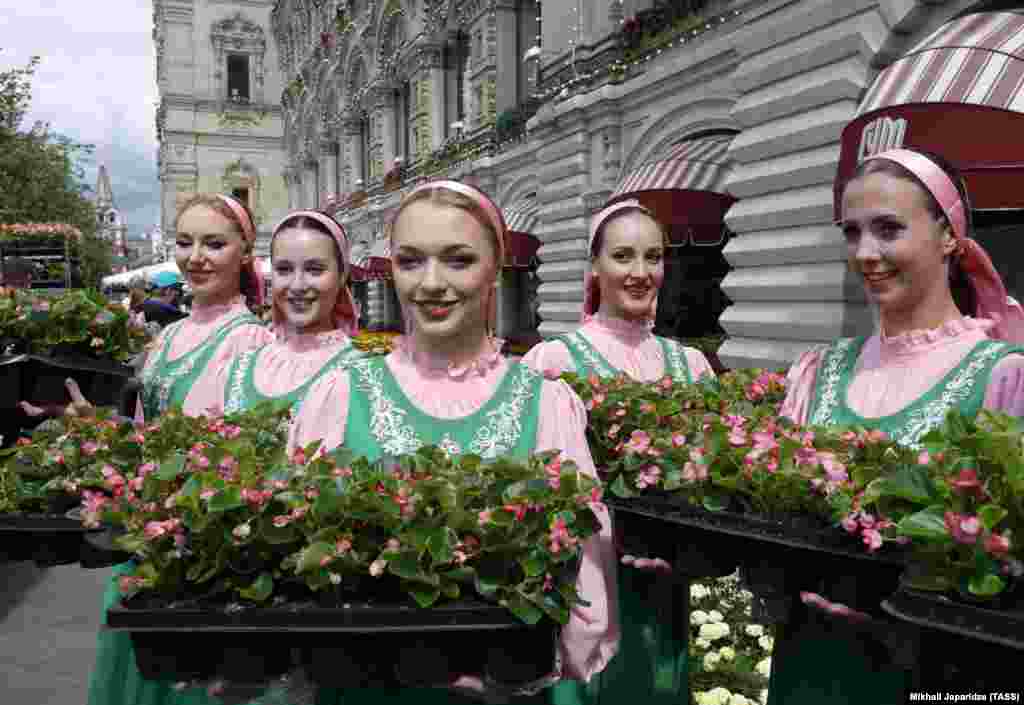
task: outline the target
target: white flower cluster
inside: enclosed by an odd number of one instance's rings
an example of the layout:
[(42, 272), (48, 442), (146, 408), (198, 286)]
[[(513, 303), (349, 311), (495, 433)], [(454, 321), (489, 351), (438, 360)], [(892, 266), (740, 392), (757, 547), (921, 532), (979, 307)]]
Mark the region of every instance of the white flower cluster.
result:
[(694, 700), (697, 705), (758, 705), (758, 701), (763, 705), (767, 700), (767, 690), (762, 691), (759, 701), (753, 700), (739, 693), (733, 693), (723, 687), (716, 687), (708, 691), (698, 692), (694, 692)]

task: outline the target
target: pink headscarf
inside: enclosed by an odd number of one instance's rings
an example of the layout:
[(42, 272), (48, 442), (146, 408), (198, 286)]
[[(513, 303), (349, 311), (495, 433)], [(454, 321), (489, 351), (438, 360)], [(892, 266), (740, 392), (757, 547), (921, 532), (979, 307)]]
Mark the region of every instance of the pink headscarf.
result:
[[(242, 235), (251, 252), (255, 244), (257, 236), (255, 226), (246, 208), (233, 197), (222, 194), (215, 194), (234, 214), (242, 231)], [(255, 291), (250, 292), (255, 306), (264, 306), (264, 280), (262, 275), (256, 267), (254, 259), (250, 258), (242, 267), (243, 272), (247, 274), (255, 286)]]
[[(635, 199), (626, 199), (607, 206), (595, 215), (592, 220), (588, 238), (587, 253), (589, 257), (595, 256), (593, 249), (596, 237), (606, 223), (613, 217), (623, 211), (637, 211), (643, 213), (658, 222), (652, 212)], [(586, 324), (600, 308), (600, 288), (598, 279), (593, 276), (592, 266), (586, 266), (584, 276), (584, 298), (582, 307), (581, 322)], [(656, 317), (659, 296), (655, 295), (651, 305), (651, 309), (648, 316), (652, 325)]]
[[(497, 321), (497, 301), (496, 290), (500, 282), (500, 274), (504, 258), (505, 242), (507, 227), (501, 211), (491, 199), (482, 190), (455, 180), (440, 179), (425, 182), (417, 186), (404, 197), (402, 205), (397, 209), (394, 221), (414, 194), (435, 189), (443, 189), (457, 193), (470, 199), (482, 210), (497, 236), (495, 244), (497, 257), (496, 276), (494, 286), (489, 294), (489, 299), (486, 304), (489, 333), (493, 335)], [(389, 237), (393, 237), (393, 226)], [(392, 253), (394, 252), (392, 239)]]
[[(343, 227), (332, 218), (320, 212), (311, 210), (298, 210), (290, 213), (274, 227), (271, 239), (271, 246), (274, 238), (283, 229), (288, 228), (290, 222), (301, 217), (312, 219), (323, 225), (332, 236), (341, 255), (342, 273), (344, 277), (344, 283), (339, 292), (333, 313), (335, 327), (353, 337), (358, 331), (359, 310), (349, 286), (348, 276), (350, 272), (350, 250), (348, 241)], [(283, 325), (286, 317), (274, 300), (272, 306), (272, 321), (275, 328)]]
[(964, 203), (955, 184), (941, 167), (925, 156), (915, 151), (904, 149), (893, 149), (872, 156), (865, 160), (885, 159), (903, 166), (921, 181), (936, 200), (949, 222), (957, 243), (956, 257), (974, 292), (976, 301), (975, 317), (993, 320), (996, 324), (988, 333), (992, 337), (1014, 343), (1024, 343), (1024, 311), (1017, 302), (1009, 298), (1004, 285), (990, 258), (980, 244), (967, 234), (967, 220)]

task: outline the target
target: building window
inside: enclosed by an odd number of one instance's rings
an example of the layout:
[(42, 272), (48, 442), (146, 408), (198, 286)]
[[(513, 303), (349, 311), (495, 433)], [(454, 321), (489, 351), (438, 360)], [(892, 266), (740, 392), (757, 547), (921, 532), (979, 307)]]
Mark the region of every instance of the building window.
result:
[(361, 170), (364, 184), (359, 188), (365, 189), (371, 179), (371, 174), (370, 167), (372, 160), (372, 132), (370, 119), (368, 115), (362, 116), (362, 123), (360, 133), (360, 137), (362, 141), (362, 148), (361, 152), (362, 160)]
[(241, 54), (229, 54), (227, 58), (228, 94), (229, 99), (236, 102), (249, 102), (250, 98), (249, 75), (249, 57)]

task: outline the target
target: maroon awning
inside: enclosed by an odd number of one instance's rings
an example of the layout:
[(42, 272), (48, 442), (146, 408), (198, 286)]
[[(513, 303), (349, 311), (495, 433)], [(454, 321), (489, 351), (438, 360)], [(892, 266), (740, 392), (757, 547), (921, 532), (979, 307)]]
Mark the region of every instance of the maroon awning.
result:
[(392, 279), (392, 265), (390, 259), (381, 257), (369, 257), (360, 263), (352, 263), (352, 279), (357, 282), (366, 281), (377, 279)]
[(528, 233), (517, 231), (507, 231), (505, 239), (505, 259), (504, 266), (508, 268), (531, 268), (535, 263), (535, 258), (541, 242), (538, 238)]
[(664, 224), (669, 231), (672, 245), (677, 246), (689, 245), (714, 247), (722, 245), (725, 241), (727, 232), (724, 223), (724, 216), (736, 199), (728, 194), (705, 191), (664, 189), (622, 194), (608, 203), (633, 197), (654, 213), (658, 220)]

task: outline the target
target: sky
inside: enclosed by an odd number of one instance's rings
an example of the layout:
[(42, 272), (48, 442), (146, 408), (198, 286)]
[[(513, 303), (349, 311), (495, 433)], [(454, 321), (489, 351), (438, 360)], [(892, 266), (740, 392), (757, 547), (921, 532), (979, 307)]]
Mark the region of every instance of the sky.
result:
[(140, 237), (145, 230), (159, 224), (160, 192), (156, 163), (155, 113), (158, 96), (155, 74), (155, 50), (152, 38), (152, 0), (101, 0), (90, 2), (79, 0), (0, 0), (0, 70), (24, 67), (34, 54), (42, 58), (34, 76), (31, 108), (22, 125), (24, 130), (37, 120), (49, 122), (54, 131), (95, 147), (93, 157), (83, 165), (87, 182), (94, 190), (99, 163), (107, 164), (116, 205), (128, 223), (128, 238)]

